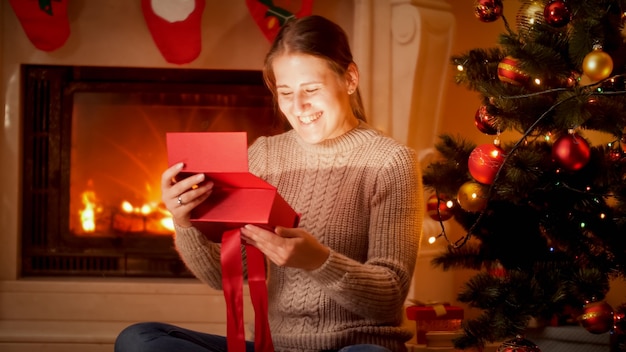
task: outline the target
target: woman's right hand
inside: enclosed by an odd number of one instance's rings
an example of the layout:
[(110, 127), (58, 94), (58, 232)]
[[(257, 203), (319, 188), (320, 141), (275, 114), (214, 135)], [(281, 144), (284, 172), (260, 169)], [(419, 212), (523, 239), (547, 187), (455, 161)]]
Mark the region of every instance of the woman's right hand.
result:
[(192, 226), (190, 219), (191, 210), (208, 198), (212, 192), (213, 186), (213, 182), (209, 181), (205, 182), (205, 175), (202, 173), (193, 175), (179, 181), (175, 181), (175, 177), (182, 169), (184, 165), (182, 162), (174, 165), (163, 172), (161, 179), (162, 200), (165, 206), (172, 215), (175, 224), (182, 227), (188, 227)]

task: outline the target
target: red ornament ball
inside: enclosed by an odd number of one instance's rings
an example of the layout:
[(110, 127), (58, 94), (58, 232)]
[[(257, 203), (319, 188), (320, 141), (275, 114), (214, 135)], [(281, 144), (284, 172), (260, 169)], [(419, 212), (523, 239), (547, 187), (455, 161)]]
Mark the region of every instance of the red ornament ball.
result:
[(564, 0), (552, 0), (545, 6), (544, 11), (544, 16), (546, 23), (554, 27), (562, 27), (568, 24), (571, 18), (571, 12), (568, 7)]
[(483, 184), (489, 184), (493, 183), (496, 174), (500, 168), (504, 161), (504, 151), (499, 147), (493, 144), (484, 144), (475, 148), (470, 154), (468, 164), (469, 172), (475, 180)]
[(614, 312), (612, 307), (605, 301), (593, 302), (585, 304), (583, 308), (583, 312), (578, 319), (581, 325), (589, 332), (595, 334), (602, 334), (612, 330), (614, 323)]
[(476, 0), (474, 7), (475, 16), (482, 22), (491, 22), (495, 21), (501, 17), (503, 12), (503, 5), (502, 0)]
[(526, 85), (530, 79), (528, 74), (524, 72), (519, 68), (519, 61), (511, 56), (507, 56), (500, 61), (497, 71), (499, 80), (503, 82), (518, 86)]
[(494, 124), (495, 116), (491, 115), (487, 110), (487, 106), (482, 105), (476, 112), (474, 121), (475, 125), (479, 131), (485, 134), (490, 135), (496, 135), (498, 132), (498, 128)]
[(509, 340), (505, 341), (498, 347), (497, 352), (541, 352), (541, 349), (535, 344), (531, 341), (522, 337), (518, 336), (516, 338)]
[(426, 207), (427, 209), (427, 213), (432, 220), (439, 221), (446, 221), (450, 219), (453, 215), (452, 210), (454, 206), (454, 202), (448, 197), (444, 195), (439, 194), (439, 198), (437, 195), (431, 195), (427, 201)]
[(570, 171), (577, 171), (584, 167), (590, 159), (590, 147), (587, 141), (576, 133), (569, 133), (558, 138), (554, 143), (552, 147), (552, 158), (563, 168)]

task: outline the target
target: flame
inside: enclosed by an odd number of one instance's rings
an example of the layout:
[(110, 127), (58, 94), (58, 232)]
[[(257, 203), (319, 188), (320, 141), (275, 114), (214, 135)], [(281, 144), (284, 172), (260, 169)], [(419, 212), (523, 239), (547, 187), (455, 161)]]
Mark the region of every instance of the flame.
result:
[(159, 207), (158, 210), (162, 215), (163, 216), (160, 221), (161, 226), (171, 232), (175, 231), (173, 219), (170, 212), (165, 208), (163, 207)]
[(95, 232), (95, 199), (96, 199), (94, 191), (86, 191), (82, 193), (82, 202), (85, 208), (79, 212), (80, 217), (83, 230), (88, 233), (92, 233)]
[(169, 216), (161, 219), (161, 225), (165, 228), (173, 232), (174, 231), (174, 227), (173, 218), (170, 216)]
[(121, 205), (121, 209), (126, 213), (132, 213), (133, 211), (133, 207), (131, 203), (127, 201), (123, 201)]
[(123, 201), (121, 207), (122, 211), (126, 213), (131, 213), (145, 215), (149, 215), (155, 212), (156, 208), (156, 205), (147, 203), (139, 207), (135, 207), (128, 201)]
[[(156, 203), (146, 203), (140, 206), (134, 206), (128, 201), (123, 201), (121, 205), (121, 209), (124, 213), (148, 219), (150, 219), (158, 225), (157, 232), (163, 232), (163, 230), (167, 232), (173, 232), (174, 230), (173, 220), (171, 214), (162, 206)], [(150, 228), (154, 230), (156, 228), (152, 227)]]
[[(129, 201), (125, 200), (117, 207), (112, 208), (108, 207), (103, 208), (97, 205), (95, 192), (89, 189), (81, 194), (83, 209), (79, 210), (80, 223), (82, 228), (82, 233), (95, 233), (98, 226), (98, 231), (106, 234), (109, 230), (124, 233), (142, 233), (160, 235), (166, 235), (174, 232), (174, 228), (173, 219), (170, 212), (166, 209), (162, 203), (156, 202), (149, 202), (139, 205), (134, 205)], [(109, 225), (110, 229), (106, 230)]]

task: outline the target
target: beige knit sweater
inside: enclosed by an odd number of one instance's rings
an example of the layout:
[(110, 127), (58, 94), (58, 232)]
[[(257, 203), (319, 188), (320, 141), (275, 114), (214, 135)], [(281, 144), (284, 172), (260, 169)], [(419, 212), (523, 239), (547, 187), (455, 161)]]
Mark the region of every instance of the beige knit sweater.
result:
[[(279, 193), (301, 215), (300, 227), (308, 231), (332, 250), (328, 260), (318, 269), (311, 271), (271, 265), (268, 280), (270, 325), (275, 351), (317, 351), (338, 349), (346, 345), (367, 343), (383, 345), (394, 351), (406, 351), (404, 343), (411, 338), (412, 332), (402, 327), (403, 305), (408, 292), (415, 264), (421, 234), (422, 204), (421, 178), (415, 154), (412, 150), (377, 132), (363, 122), (358, 127), (337, 138), (313, 145), (303, 142), (293, 130), (277, 136), (259, 138), (249, 149), (249, 170), (277, 187)], [(201, 280), (216, 289), (221, 289), (220, 246), (209, 241), (196, 228), (176, 229), (175, 243), (181, 256), (191, 271)]]

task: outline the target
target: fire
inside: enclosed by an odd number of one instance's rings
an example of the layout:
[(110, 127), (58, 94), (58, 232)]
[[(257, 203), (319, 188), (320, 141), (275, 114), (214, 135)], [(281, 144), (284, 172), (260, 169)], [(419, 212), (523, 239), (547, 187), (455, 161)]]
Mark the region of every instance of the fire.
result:
[[(170, 232), (174, 232), (173, 220), (169, 212), (155, 203), (147, 203), (140, 206), (133, 206), (129, 201), (123, 201), (121, 207), (121, 208), (125, 213), (130, 214), (134, 214), (137, 216), (144, 218), (154, 219), (154, 220), (158, 219), (156, 226), (161, 228), (156, 230), (158, 232), (164, 229)], [(151, 230), (155, 231), (154, 229)]]
[(96, 199), (94, 191), (85, 191), (82, 195), (82, 202), (84, 206), (83, 210), (79, 211), (82, 227), (84, 232), (89, 233), (95, 232), (96, 225), (95, 224), (95, 209), (96, 205), (95, 200)]
[(164, 217), (161, 221), (161, 225), (165, 228), (173, 232), (174, 230), (174, 225), (172, 217), (171, 216), (169, 217)]
[(123, 201), (120, 207), (123, 214), (118, 214), (115, 218), (114, 227), (118, 230), (126, 232), (146, 232), (156, 234), (168, 234), (174, 231), (172, 218), (169, 212), (162, 206), (158, 203), (154, 202), (135, 206), (130, 201)]
[(84, 191), (81, 196), (84, 207), (79, 212), (82, 229), (84, 233), (104, 232), (127, 233), (146, 233), (158, 235), (163, 234), (171, 234), (174, 230), (173, 220), (170, 213), (162, 204), (154, 202), (150, 202), (139, 205), (134, 205), (129, 201), (126, 200), (122, 201), (118, 208), (114, 207), (107, 211), (103, 211), (97, 204), (95, 191)]

